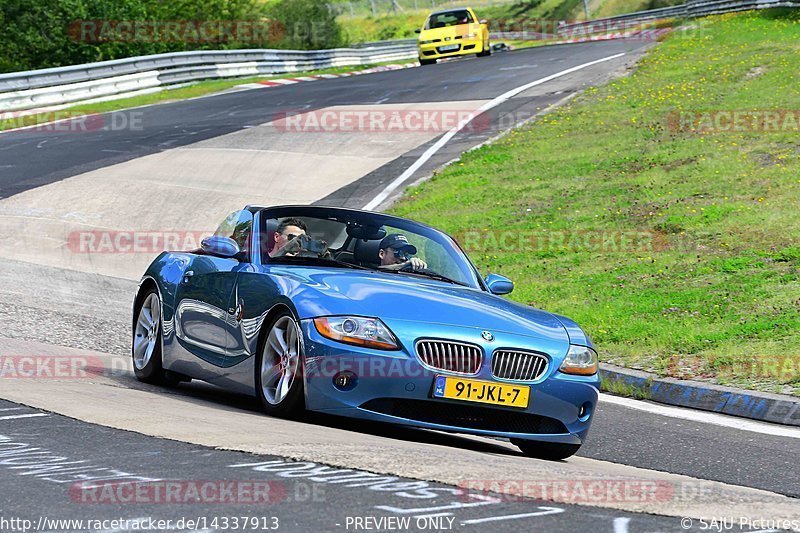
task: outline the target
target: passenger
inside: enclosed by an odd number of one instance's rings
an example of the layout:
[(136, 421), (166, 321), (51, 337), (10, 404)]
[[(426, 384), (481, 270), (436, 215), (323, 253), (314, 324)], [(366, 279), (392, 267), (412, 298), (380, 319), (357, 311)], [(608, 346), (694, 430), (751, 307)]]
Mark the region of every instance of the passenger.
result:
[(386, 270), (400, 270), (409, 266), (414, 270), (427, 269), (427, 264), (420, 259), (412, 256), (417, 253), (417, 248), (409, 242), (405, 235), (401, 234), (389, 234), (381, 241), (379, 250), (380, 268)]

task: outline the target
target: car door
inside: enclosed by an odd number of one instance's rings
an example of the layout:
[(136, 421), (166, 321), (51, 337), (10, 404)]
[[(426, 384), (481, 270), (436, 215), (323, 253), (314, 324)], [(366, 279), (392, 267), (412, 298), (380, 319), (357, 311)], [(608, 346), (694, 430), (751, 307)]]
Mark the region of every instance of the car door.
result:
[(234, 212), (226, 218), (214, 234), (233, 238), (242, 250), (234, 257), (219, 257), (201, 252), (193, 256), (176, 291), (175, 325), (177, 338), (183, 348), (195, 356), (218, 367), (225, 366), (226, 352), (231, 342), (232, 332), (238, 325), (240, 311), (237, 307), (234, 294), (238, 272), (247, 265), (250, 233), (252, 226), (252, 214), (247, 210)]

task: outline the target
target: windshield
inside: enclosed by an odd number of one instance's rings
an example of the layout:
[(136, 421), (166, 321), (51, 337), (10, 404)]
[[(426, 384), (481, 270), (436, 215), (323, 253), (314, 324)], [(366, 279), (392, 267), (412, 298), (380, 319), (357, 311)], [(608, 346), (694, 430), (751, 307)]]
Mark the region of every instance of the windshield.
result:
[(261, 224), (264, 243), (261, 247), (262, 263), (321, 265), (344, 268), (366, 269), (404, 276), (425, 278), (477, 288), (481, 288), (473, 266), (457, 245), (446, 235), (429, 227), (410, 221), (378, 214), (333, 209), (301, 208), (277, 208), (264, 211)]
[(455, 10), (432, 14), (426, 22), (425, 29), (433, 29), (472, 23), (474, 22), (473, 18), (468, 10)]

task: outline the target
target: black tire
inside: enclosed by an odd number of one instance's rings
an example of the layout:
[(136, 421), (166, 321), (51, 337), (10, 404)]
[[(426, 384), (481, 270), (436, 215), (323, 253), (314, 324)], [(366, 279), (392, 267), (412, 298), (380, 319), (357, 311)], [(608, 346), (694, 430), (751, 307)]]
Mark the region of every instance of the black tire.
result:
[(421, 66), (436, 64), (437, 60), (435, 59), (427, 59), (419, 58), (419, 62)]
[(562, 460), (568, 458), (577, 453), (581, 446), (580, 444), (570, 444), (512, 439), (511, 441), (514, 445), (518, 446), (524, 455), (528, 457), (554, 461)]
[[(285, 310), (274, 317), (263, 332), (256, 357), (254, 370), (255, 376), (256, 393), (263, 410), (269, 415), (286, 418), (292, 418), (300, 416), (305, 410), (304, 388), (303, 383), (304, 361), (302, 333), (293, 314), (289, 311)], [(278, 400), (278, 387), (269, 399), (262, 383), (262, 366), (266, 355), (274, 360), (275, 350), (270, 347), (270, 337), (276, 326), (285, 325), (287, 321), (291, 322), (296, 330), (297, 348), (297, 359), (292, 379), (285, 396)], [(290, 345), (289, 340), (285, 344)], [(274, 364), (269, 367), (274, 368)]]
[[(152, 384), (174, 384), (178, 382), (167, 377), (163, 368), (162, 353), (161, 301), (158, 292), (155, 288), (151, 288), (141, 297), (135, 309), (132, 327), (132, 359), (135, 376), (139, 381)], [(158, 311), (158, 315), (154, 325), (148, 325), (142, 312), (144, 306), (148, 305), (147, 316), (153, 317), (151, 311), (154, 302)], [(147, 344), (154, 341), (150, 355), (146, 356), (148, 349)], [(140, 350), (144, 345), (144, 351)]]
[(487, 41), (485, 48), (480, 52), (475, 55), (478, 57), (486, 57), (491, 56), (492, 52), (491, 42)]

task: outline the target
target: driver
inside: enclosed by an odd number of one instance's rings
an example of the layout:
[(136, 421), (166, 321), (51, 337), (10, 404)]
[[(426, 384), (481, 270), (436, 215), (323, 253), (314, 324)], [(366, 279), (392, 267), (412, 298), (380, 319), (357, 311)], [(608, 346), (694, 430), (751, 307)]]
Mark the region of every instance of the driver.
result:
[(417, 253), (417, 248), (409, 242), (405, 235), (401, 234), (389, 234), (381, 241), (379, 250), (380, 268), (386, 270), (400, 270), (406, 267), (416, 270), (427, 269), (427, 264), (419, 258), (410, 256)]
[(274, 236), (274, 247), (269, 253), (270, 257), (287, 256), (292, 256), (297, 255), (298, 251), (291, 251), (287, 250), (284, 254), (279, 252), (294, 239), (306, 234), (307, 226), (301, 219), (290, 217), (282, 220), (277, 227)]

